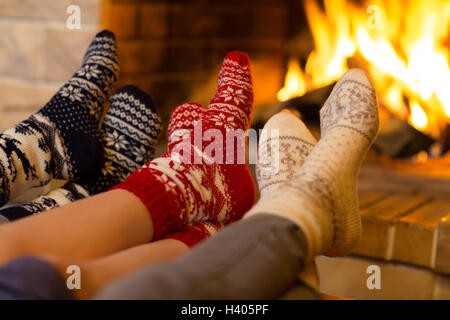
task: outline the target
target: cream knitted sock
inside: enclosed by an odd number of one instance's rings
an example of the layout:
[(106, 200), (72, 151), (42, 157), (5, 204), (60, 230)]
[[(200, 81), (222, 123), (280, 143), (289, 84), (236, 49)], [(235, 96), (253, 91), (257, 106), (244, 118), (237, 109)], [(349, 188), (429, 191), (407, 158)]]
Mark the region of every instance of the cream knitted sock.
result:
[(326, 254), (332, 256), (345, 255), (352, 249), (359, 239), (361, 231), (361, 226), (357, 200), (356, 185), (356, 180), (362, 160), (375, 138), (378, 128), (378, 113), (375, 93), (366, 75), (360, 70), (351, 70), (341, 78), (321, 110), (321, 138), (301, 167), (294, 177), (268, 194), (264, 195), (258, 203), (247, 215), (259, 213), (272, 213), (292, 220), (302, 228), (308, 240), (309, 250), (308, 255), (310, 260), (319, 254)]
[(260, 195), (264, 196), (272, 191), (282, 183), (292, 178), (300, 168), (314, 146), (317, 142), (303, 122), (293, 115), (287, 112), (280, 112), (269, 119), (265, 125), (260, 137), (258, 152), (258, 161), (256, 167), (256, 173)]
[[(288, 112), (280, 112), (271, 117), (266, 123), (259, 140), (258, 157), (258, 161), (256, 165), (256, 173), (260, 195), (263, 197), (273, 191), (281, 184), (291, 179), (301, 167), (305, 159), (309, 154), (317, 142), (303, 122), (295, 116)], [(319, 281), (315, 263), (311, 262), (305, 266), (304, 270), (299, 275), (299, 279), (311, 287), (317, 290), (319, 289)]]

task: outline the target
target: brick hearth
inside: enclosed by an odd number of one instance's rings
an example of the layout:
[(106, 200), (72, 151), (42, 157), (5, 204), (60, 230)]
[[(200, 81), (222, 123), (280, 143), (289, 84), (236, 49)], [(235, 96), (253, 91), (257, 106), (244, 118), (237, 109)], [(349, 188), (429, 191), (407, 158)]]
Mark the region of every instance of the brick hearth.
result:
[[(316, 258), (321, 282), (321, 292), (352, 298), (368, 299), (450, 299), (450, 157), (442, 159), (433, 160), (420, 164), (413, 164), (406, 161), (388, 161), (384, 163), (366, 163), (361, 170), (359, 180), (359, 195), (360, 211), (362, 218), (363, 232), (361, 240), (350, 256), (343, 258)], [(368, 265), (378, 265), (381, 270), (381, 290), (369, 290), (366, 285), (366, 281), (369, 276), (366, 272)]]

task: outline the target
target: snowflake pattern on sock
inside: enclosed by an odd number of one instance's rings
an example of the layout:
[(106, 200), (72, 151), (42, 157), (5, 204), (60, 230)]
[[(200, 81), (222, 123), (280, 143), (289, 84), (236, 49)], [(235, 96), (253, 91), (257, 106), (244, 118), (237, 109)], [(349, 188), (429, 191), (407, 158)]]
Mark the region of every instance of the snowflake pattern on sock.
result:
[(108, 100), (119, 74), (117, 49), (114, 35), (106, 30), (96, 36), (87, 51), (83, 60), (83, 65), (49, 102), (37, 113), (54, 125), (63, 142), (61, 148), (55, 148), (55, 152), (62, 154), (65, 161), (57, 161), (57, 170), (55, 176), (57, 178), (76, 181), (81, 180), (93, 174), (101, 167), (103, 151), (101, 145), (101, 134), (97, 128), (102, 114), (103, 106)]
[(280, 112), (269, 119), (265, 125), (259, 139), (258, 160), (255, 168), (258, 185), (261, 196), (272, 191), (281, 184), (292, 178), (300, 168), (316, 143), (315, 139), (302, 121), (290, 113)]
[(107, 190), (124, 180), (134, 171), (138, 169), (145, 163), (154, 158), (155, 147), (162, 129), (161, 124), (161, 120), (155, 109), (154, 104), (150, 97), (136, 87), (132, 86), (126, 86), (119, 90), (111, 99), (110, 107), (103, 123), (103, 143), (105, 154), (105, 161), (99, 177), (93, 179), (89, 182), (80, 184), (86, 189), (90, 195), (93, 195)]
[(109, 95), (118, 76), (119, 70), (115, 40), (114, 35), (108, 31), (103, 31), (97, 34), (86, 53), (81, 67), (73, 76), (51, 99), (43, 108), (26, 120), (7, 130), (0, 135), (0, 184), (2, 188), (0, 194), (0, 206), (22, 194), (31, 188), (44, 186), (53, 178), (80, 181), (90, 176), (100, 168), (103, 160), (103, 153), (100, 133), (98, 129), (104, 103), (109, 99)]
[(329, 97), (320, 111), (321, 123), (321, 138), (309, 155), (298, 172), (290, 179), (278, 187), (276, 191), (262, 197), (256, 206), (249, 212), (248, 216), (259, 213), (272, 213), (292, 220), (300, 226), (305, 233), (309, 248), (309, 260), (319, 254), (324, 254), (332, 256), (340, 256), (349, 253), (359, 240), (361, 233), (361, 221), (358, 207), (356, 181), (360, 167), (365, 155), (375, 139), (379, 126), (377, 104), (375, 92), (369, 80), (362, 70), (354, 69), (345, 73), (337, 83)]
[(102, 127), (105, 158), (102, 170), (95, 176), (88, 181), (78, 183), (68, 182), (62, 187), (23, 205), (0, 210), (0, 214), (10, 222), (27, 216), (49, 210), (107, 190), (116, 184), (124, 180), (134, 171), (153, 158), (156, 144), (161, 131), (161, 120), (153, 105), (151, 98), (134, 86), (126, 86), (116, 92), (110, 100), (110, 107), (104, 119)]
[[(155, 231), (154, 239), (159, 239), (169, 232), (180, 228), (186, 224), (204, 221), (230, 223), (241, 218), (254, 202), (254, 184), (245, 162), (245, 133), (249, 126), (253, 109), (252, 81), (248, 57), (241, 52), (231, 52), (226, 56), (219, 74), (217, 91), (209, 105), (195, 124), (193, 132), (180, 143), (178, 134), (176, 143), (169, 142), (170, 149), (161, 157), (145, 165), (117, 187), (131, 191), (138, 196), (147, 207), (152, 217)], [(220, 133), (222, 138), (222, 147), (218, 152), (226, 159), (231, 159), (231, 163), (221, 163), (212, 158), (205, 150), (209, 143), (203, 140), (208, 129)], [(226, 137), (231, 128), (238, 138), (238, 143), (232, 143), (242, 148), (226, 148)], [(202, 136), (200, 146), (195, 140), (196, 131)], [(242, 164), (236, 161), (242, 157), (244, 160)], [(183, 155), (174, 147), (183, 149)]]

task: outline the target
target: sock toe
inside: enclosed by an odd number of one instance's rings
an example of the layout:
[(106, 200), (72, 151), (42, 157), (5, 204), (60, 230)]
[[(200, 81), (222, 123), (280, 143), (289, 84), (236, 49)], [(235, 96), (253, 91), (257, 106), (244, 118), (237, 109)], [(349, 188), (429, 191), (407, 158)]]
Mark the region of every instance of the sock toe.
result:
[(231, 51), (233, 52), (229, 52), (226, 56), (225, 59), (228, 59), (237, 62), (240, 66), (245, 67), (250, 65), (250, 61), (248, 56), (246, 53), (238, 51)]
[(130, 95), (135, 97), (135, 99), (139, 100), (141, 104), (140, 108), (144, 110), (149, 108), (152, 112), (156, 112), (156, 108), (152, 99), (150, 95), (147, 94), (134, 85), (127, 85), (117, 90), (117, 94), (123, 93), (127, 93)]
[(103, 142), (105, 153), (105, 160), (101, 175), (92, 180), (82, 185), (91, 195), (106, 191), (114, 185), (124, 180), (134, 171), (138, 169), (153, 158), (156, 144), (161, 132), (161, 119), (156, 111), (151, 97), (135, 86), (125, 86), (117, 91), (111, 99), (111, 105), (105, 117), (103, 124), (103, 131), (104, 133)]
[(218, 129), (240, 129), (245, 130), (249, 128), (253, 112), (253, 84), (248, 55), (237, 51), (233, 51), (228, 54), (223, 62), (218, 78), (217, 90), (209, 105), (205, 114), (204, 120), (211, 121), (205, 125)]
[[(137, 155), (142, 146), (146, 149), (148, 154), (141, 160), (142, 155), (138, 157), (137, 165), (142, 165), (149, 160), (148, 158), (153, 155), (155, 146), (162, 129), (161, 124), (161, 120), (155, 108), (153, 101), (149, 95), (134, 86), (128, 85), (118, 90), (111, 99), (111, 106), (105, 118), (104, 126), (107, 135), (115, 131), (120, 132), (122, 138), (130, 143), (126, 145)], [(111, 141), (108, 145), (114, 145), (118, 151), (123, 151), (121, 147), (126, 147), (125, 145), (113, 144), (117, 141)], [(128, 158), (134, 159), (131, 153)]]
[(290, 136), (305, 140), (306, 142), (316, 144), (316, 139), (312, 135), (309, 130), (304, 123), (300, 119), (293, 115), (289, 113), (283, 112), (279, 112), (270, 118), (265, 124), (264, 129), (269, 130), (274, 129), (278, 129), (280, 136)]
[(114, 40), (116, 40), (115, 34), (112, 31), (105, 29), (97, 33), (95, 37), (97, 38), (98, 37), (106, 37), (110, 38)]
[(343, 82), (350, 80), (358, 81), (367, 86), (372, 87), (372, 85), (367, 75), (363, 70), (355, 68), (356, 69), (351, 69), (344, 74), (338, 82), (338, 83)]

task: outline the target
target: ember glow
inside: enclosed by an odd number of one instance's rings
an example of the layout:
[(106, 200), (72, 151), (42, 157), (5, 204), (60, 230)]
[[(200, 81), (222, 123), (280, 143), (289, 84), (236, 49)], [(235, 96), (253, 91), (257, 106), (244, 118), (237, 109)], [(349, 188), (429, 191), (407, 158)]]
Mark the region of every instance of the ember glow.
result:
[(449, 65), (450, 49), (449, 29), (450, 25), (450, 0), (419, 0), (397, 1), (380, 0), (366, 1), (362, 6), (348, 0), (324, 0), (324, 10), (319, 6), (317, 0), (304, 0), (305, 8), (315, 47), (309, 56), (304, 70), (291, 62), (288, 69), (285, 88), (281, 89), (278, 97), (281, 102), (293, 97), (300, 96), (309, 90), (316, 89), (330, 84), (339, 79), (351, 66), (364, 68), (370, 75), (382, 105), (398, 117), (406, 120), (417, 129), (433, 137), (437, 138), (450, 122), (450, 69)]

